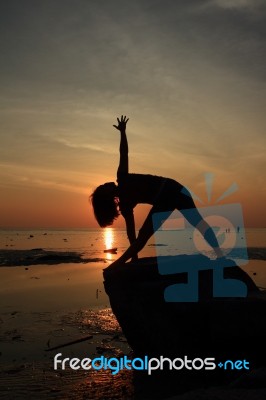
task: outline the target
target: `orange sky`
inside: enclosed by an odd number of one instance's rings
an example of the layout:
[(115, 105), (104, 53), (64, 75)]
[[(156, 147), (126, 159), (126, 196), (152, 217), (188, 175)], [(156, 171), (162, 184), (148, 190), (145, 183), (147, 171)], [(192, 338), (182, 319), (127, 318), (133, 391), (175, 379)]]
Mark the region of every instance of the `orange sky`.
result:
[[(0, 66), (1, 93), (0, 98), (0, 228), (96, 227), (88, 197), (99, 183), (115, 180), (118, 161), (119, 134), (112, 126), (118, 115), (129, 115), (128, 134), (130, 154), (130, 171), (171, 177), (186, 185), (196, 194), (206, 201), (205, 172), (212, 172), (214, 176), (212, 204), (235, 181), (240, 189), (219, 204), (234, 202), (242, 204), (246, 227), (266, 227), (265, 150), (265, 63), (266, 11), (260, 1), (221, 0), (180, 2), (170, 2), (166, 8), (160, 2), (136, 1), (91, 2), (77, 0), (75, 4), (45, 1), (40, 8), (33, 0), (23, 4), (15, 1), (12, 6), (7, 2), (0, 17), (2, 29), (0, 41), (5, 55)], [(136, 209), (137, 226), (143, 219), (148, 207), (141, 206)], [(124, 226), (121, 217), (114, 226)]]

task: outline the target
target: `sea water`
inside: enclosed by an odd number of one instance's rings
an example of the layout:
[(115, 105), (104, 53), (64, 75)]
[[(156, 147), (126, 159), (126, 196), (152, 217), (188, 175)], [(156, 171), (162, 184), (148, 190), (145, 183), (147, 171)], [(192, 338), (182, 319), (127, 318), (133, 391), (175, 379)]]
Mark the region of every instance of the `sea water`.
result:
[[(117, 259), (116, 255), (105, 255), (104, 250), (112, 248), (117, 248), (119, 253), (125, 251), (129, 244), (125, 230), (109, 228), (103, 229), (76, 229), (62, 230), (58, 229), (14, 230), (10, 229), (0, 230), (0, 249), (17, 250), (29, 250), (35, 248), (41, 248), (46, 250), (61, 251), (74, 251), (86, 255), (86, 258), (95, 257), (106, 257), (113, 259)], [(162, 244), (166, 249), (166, 253), (174, 250), (178, 254), (186, 253), (191, 247), (189, 240), (190, 231), (186, 233), (188, 240), (184, 241), (185, 236), (178, 232), (172, 231), (171, 235), (167, 236)], [(266, 229), (254, 228), (247, 228), (245, 232), (247, 247), (251, 247), (266, 248)], [(142, 251), (142, 256), (152, 256), (156, 254), (153, 248), (157, 246), (153, 236)]]
[[(76, 252), (82, 256), (86, 261), (93, 261), (86, 264), (86, 270), (92, 275), (92, 270), (96, 274), (97, 268), (99, 273), (99, 279), (102, 280), (102, 269), (107, 267), (111, 262), (116, 260), (127, 248), (129, 244), (125, 230), (110, 228), (103, 229), (72, 229), (66, 230), (54, 229), (50, 230), (46, 229), (26, 230), (0, 230), (0, 252), (6, 250), (11, 254), (16, 250), (21, 250), (42, 249), (48, 251), (55, 251), (64, 253), (69, 252)], [(193, 237), (193, 232), (169, 231), (161, 239), (159, 243), (155, 236), (150, 239), (140, 254), (140, 257), (152, 257), (160, 255), (167, 255), (190, 254), (195, 251), (195, 246), (192, 245)], [(251, 277), (259, 287), (266, 287), (266, 229), (253, 229), (245, 229), (245, 242), (248, 248), (258, 248), (260, 252), (257, 252), (255, 257), (251, 255), (250, 259), (244, 265), (240, 265)], [(79, 268), (75, 265), (61, 264), (60, 273), (66, 272), (71, 268), (78, 275), (77, 271)], [(117, 252), (113, 254), (104, 252), (105, 250), (117, 248)], [(55, 269), (56, 265), (43, 265), (42, 268), (49, 267)], [(13, 274), (16, 276), (21, 273), (17, 268), (16, 275), (14, 270)], [(232, 233), (223, 233), (226, 235), (232, 235)], [(3, 290), (3, 282), (0, 286)]]

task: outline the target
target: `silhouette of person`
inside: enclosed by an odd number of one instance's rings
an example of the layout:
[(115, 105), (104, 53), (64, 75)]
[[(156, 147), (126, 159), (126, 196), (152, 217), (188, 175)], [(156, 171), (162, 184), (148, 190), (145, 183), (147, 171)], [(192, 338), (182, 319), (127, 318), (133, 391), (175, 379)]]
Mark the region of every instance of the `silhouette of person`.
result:
[[(91, 196), (91, 200), (95, 217), (101, 227), (111, 226), (113, 222), (121, 213), (125, 220), (127, 235), (130, 243), (129, 247), (119, 259), (115, 261), (112, 265), (124, 263), (130, 259), (134, 260), (137, 259), (138, 252), (143, 248), (149, 239), (162, 223), (159, 222), (155, 228), (153, 224), (153, 214), (159, 212), (169, 212), (169, 216), (176, 208), (180, 211), (190, 224), (197, 228), (210, 246), (214, 249), (217, 257), (223, 257), (223, 255), (215, 235), (212, 229), (202, 217), (197, 209), (193, 200), (190, 194), (183, 185), (172, 179), (159, 176), (151, 175), (129, 173), (128, 162), (128, 145), (126, 133), (126, 127), (129, 119), (122, 115), (120, 119), (117, 117), (117, 125), (113, 125), (116, 129), (120, 131), (120, 160), (117, 172), (117, 184), (110, 182), (101, 185), (95, 189)], [(134, 208), (137, 204), (150, 204), (152, 207), (137, 237), (136, 236), (134, 216), (133, 212)]]

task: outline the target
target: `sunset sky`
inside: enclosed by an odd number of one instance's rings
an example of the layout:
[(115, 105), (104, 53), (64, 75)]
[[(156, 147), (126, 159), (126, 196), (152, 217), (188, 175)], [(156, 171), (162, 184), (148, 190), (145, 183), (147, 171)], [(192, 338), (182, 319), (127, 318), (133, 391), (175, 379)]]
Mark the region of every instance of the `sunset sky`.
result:
[[(239, 190), (218, 204), (234, 202), (242, 204), (246, 226), (266, 227), (265, 150), (266, 136), (266, 6), (263, 0), (47, 0), (3, 0), (0, 6), (1, 79), (0, 107), (0, 228), (96, 227), (89, 201), (89, 195), (97, 185), (107, 181), (115, 181), (118, 163), (119, 133), (112, 126), (121, 114), (129, 116), (128, 135), (130, 154), (130, 171), (171, 177), (186, 185), (208, 204), (205, 188), (204, 173), (214, 172), (212, 203), (235, 181)], [(136, 213), (138, 226), (148, 208), (139, 206)], [(115, 226), (124, 226), (121, 217)]]

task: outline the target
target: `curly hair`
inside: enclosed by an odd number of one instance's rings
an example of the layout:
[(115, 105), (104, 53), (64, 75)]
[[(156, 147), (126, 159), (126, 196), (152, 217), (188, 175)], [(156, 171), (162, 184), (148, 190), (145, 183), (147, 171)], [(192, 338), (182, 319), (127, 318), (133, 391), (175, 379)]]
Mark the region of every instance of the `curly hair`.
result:
[(97, 187), (90, 197), (91, 201), (93, 207), (94, 215), (98, 223), (101, 227), (105, 227), (113, 224), (114, 220), (120, 215), (118, 208), (117, 202), (117, 198), (110, 190), (105, 184), (104, 184)]

